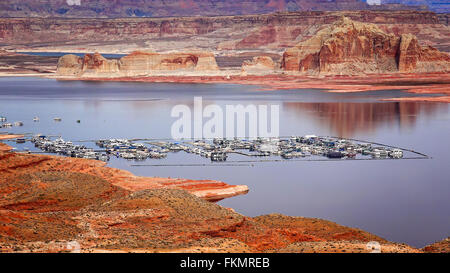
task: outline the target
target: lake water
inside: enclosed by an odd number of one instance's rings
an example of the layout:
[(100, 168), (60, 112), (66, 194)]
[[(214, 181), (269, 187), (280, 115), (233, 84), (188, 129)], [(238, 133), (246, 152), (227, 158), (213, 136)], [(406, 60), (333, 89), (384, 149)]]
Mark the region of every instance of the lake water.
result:
[[(132, 167), (136, 162), (113, 158), (108, 164), (113, 167), (128, 169), (136, 175), (220, 180), (232, 184), (247, 184), (251, 190), (248, 194), (223, 200), (219, 204), (232, 208), (241, 213), (250, 216), (272, 213), (328, 219), (344, 225), (360, 228), (392, 241), (403, 242), (419, 247), (450, 236), (450, 105), (441, 103), (391, 102), (380, 102), (382, 98), (405, 96), (411, 95), (400, 91), (383, 91), (346, 94), (328, 93), (318, 90), (258, 91), (259, 87), (251, 86), (216, 84), (178, 84), (90, 82), (76, 82), (31, 78), (0, 78), (0, 116), (7, 116), (9, 122), (24, 121), (24, 127), (2, 128), (0, 132), (27, 133), (53, 135), (60, 135), (67, 140), (88, 140), (106, 138), (170, 138), (172, 125), (175, 120), (170, 114), (172, 107), (178, 104), (193, 105), (194, 96), (202, 96), (204, 106), (213, 103), (221, 106), (243, 104), (280, 105), (280, 135), (286, 136), (311, 134), (339, 136), (377, 142), (417, 150), (433, 158), (426, 160), (393, 160), (302, 162), (297, 161), (256, 163), (228, 166), (182, 152), (170, 155), (164, 160), (148, 160), (142, 164), (203, 163), (207, 166), (175, 167)], [(62, 117), (62, 123), (53, 122), (53, 117)], [(18, 149), (31, 145), (27, 144), (15, 145)], [(40, 122), (32, 122), (34, 116), (40, 117)]]

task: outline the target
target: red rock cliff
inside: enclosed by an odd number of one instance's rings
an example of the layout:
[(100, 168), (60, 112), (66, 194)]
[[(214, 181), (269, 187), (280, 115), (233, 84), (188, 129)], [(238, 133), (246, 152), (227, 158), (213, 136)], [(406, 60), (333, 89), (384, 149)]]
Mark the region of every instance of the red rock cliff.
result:
[(44, 18), (0, 18), (0, 40), (2, 45), (25, 51), (35, 50), (44, 47), (51, 47), (52, 51), (56, 49), (65, 52), (83, 51), (90, 52), (104, 50), (103, 44), (114, 44), (117, 52), (130, 52), (143, 49), (148, 46), (140, 46), (144, 41), (156, 51), (181, 50), (185, 51), (189, 48), (204, 48), (210, 51), (217, 49), (281, 48), (292, 47), (298, 42), (309, 38), (320, 29), (328, 26), (337, 20), (343, 15), (357, 21), (376, 23), (382, 30), (399, 35), (409, 33), (416, 35), (420, 41), (426, 41), (431, 45), (450, 53), (448, 18), (442, 15), (437, 15), (431, 12), (393, 11), (361, 11), (327, 12), (313, 11), (315, 12), (290, 12), (260, 15), (209, 17), (157, 18), (126, 18), (110, 19), (100, 18), (66, 19)]
[(287, 71), (292, 71), (337, 74), (377, 73), (398, 72), (433, 72), (450, 70), (450, 57), (447, 53), (443, 53), (429, 46), (424, 47), (420, 46), (415, 35), (406, 34), (399, 36), (386, 33), (374, 24), (357, 22), (343, 16), (341, 19), (330, 26), (319, 31), (311, 38), (285, 51), (282, 60), (282, 68)]
[(362, 0), (246, 0), (138, 0), (81, 0), (79, 5), (69, 5), (69, 1), (63, 0), (48, 0), (44, 1), (28, 0), (2, 0), (0, 3), (0, 16), (5, 17), (74, 17), (78, 18), (89, 17), (103, 18), (108, 17), (157, 17), (180, 16), (198, 16), (249, 14), (257, 14), (281, 11), (335, 10), (343, 10), (390, 9), (424, 9), (424, 7), (413, 7), (396, 3), (396, 5), (371, 6), (367, 4)]

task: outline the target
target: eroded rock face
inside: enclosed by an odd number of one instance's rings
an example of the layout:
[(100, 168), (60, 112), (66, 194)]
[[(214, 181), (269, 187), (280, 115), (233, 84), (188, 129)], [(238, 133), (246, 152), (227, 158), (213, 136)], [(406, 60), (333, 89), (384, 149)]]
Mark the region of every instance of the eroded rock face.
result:
[(450, 58), (447, 53), (443, 53), (431, 47), (421, 47), (414, 35), (406, 34), (399, 36), (392, 34), (387, 34), (374, 24), (356, 22), (344, 16), (338, 21), (326, 28), (321, 30), (313, 37), (285, 51), (282, 60), (282, 68), (287, 71), (293, 71), (338, 74), (378, 73), (401, 72), (427, 72), (448, 71), (450, 67)]
[(84, 48), (88, 52), (94, 52), (99, 50), (100, 45), (105, 52), (131, 52), (137, 50), (144, 50), (148, 46), (142, 44), (142, 39), (156, 51), (162, 52), (171, 50), (186, 51), (190, 48), (202, 48), (209, 51), (219, 50), (266, 49), (283, 49), (294, 46), (299, 42), (308, 39), (323, 27), (327, 27), (344, 15), (356, 21), (376, 23), (383, 31), (400, 35), (406, 33), (411, 33), (417, 36), (420, 41), (424, 41), (442, 51), (450, 52), (450, 28), (448, 24), (448, 15), (422, 11), (360, 11), (354, 12), (348, 11), (330, 12), (319, 11), (309, 12), (297, 12), (266, 14), (259, 14), (242, 16), (163, 18), (123, 18), (117, 19), (95, 18), (70, 19), (52, 18), (31, 18), (29, 14), (24, 18), (0, 18), (0, 40), (10, 48), (21, 48), (24, 52), (32, 50), (71, 52)]
[(398, 68), (400, 72), (422, 72), (445, 71), (450, 71), (450, 58), (449, 54), (443, 53), (434, 48), (430, 46), (420, 46), (418, 40), (414, 35), (408, 34), (403, 34), (401, 38), (399, 51)]
[(274, 72), (276, 66), (274, 62), (271, 57), (265, 56), (258, 56), (253, 58), (253, 60), (249, 61), (245, 61), (242, 65), (242, 73), (245, 74), (265, 74), (269, 73)]
[(58, 61), (57, 70), (57, 74), (65, 76), (80, 76), (84, 75), (97, 76), (113, 74), (119, 72), (119, 68), (117, 60), (108, 60), (98, 53), (92, 54), (87, 54), (82, 58), (78, 56), (70, 54), (62, 56)]
[(66, 55), (60, 58), (57, 71), (59, 75), (78, 76), (138, 76), (151, 74), (158, 71), (215, 71), (219, 70), (214, 55), (207, 52), (183, 53), (169, 53), (163, 54), (152, 52), (144, 52), (138, 51), (130, 54), (118, 60), (108, 60), (98, 53), (92, 54), (87, 54), (82, 58), (72, 55)]
[(96, 75), (107, 74), (111, 74), (119, 72), (119, 68), (118, 61), (116, 60), (109, 60), (105, 58), (100, 54), (99, 53), (95, 53), (93, 54), (86, 54), (83, 59), (82, 73), (85, 75), (87, 74)]
[(214, 55), (211, 53), (204, 52), (188, 53), (170, 53), (162, 54), (151, 52), (142, 52), (138, 51), (131, 54), (120, 59), (120, 71), (128, 76), (132, 76), (145, 75), (150, 73), (153, 71), (172, 71), (179, 70), (202, 71), (215, 71), (219, 70)]

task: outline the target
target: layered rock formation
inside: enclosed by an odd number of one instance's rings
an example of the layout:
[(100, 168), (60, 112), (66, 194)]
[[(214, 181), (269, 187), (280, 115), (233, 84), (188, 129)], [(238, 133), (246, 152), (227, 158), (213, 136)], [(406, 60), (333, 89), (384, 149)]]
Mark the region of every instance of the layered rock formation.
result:
[(108, 60), (98, 53), (92, 54), (87, 54), (82, 58), (78, 56), (71, 54), (65, 55), (58, 59), (57, 72), (59, 75), (70, 76), (79, 76), (83, 75), (88, 76), (106, 76), (120, 72), (119, 71), (119, 66), (117, 60)]
[(102, 74), (107, 75), (113, 74), (119, 72), (119, 66), (117, 60), (108, 60), (98, 53), (92, 54), (86, 54), (83, 59), (82, 66), (81, 70), (84, 75), (93, 75), (97, 76)]
[(120, 59), (119, 64), (120, 73), (130, 76), (146, 75), (154, 71), (170, 71), (179, 70), (202, 71), (215, 71), (219, 70), (215, 59), (214, 54), (205, 52), (187, 53), (172, 53), (162, 54), (151, 52), (134, 52)]
[(243, 62), (241, 70), (243, 74), (269, 74), (274, 72), (276, 66), (274, 62), (271, 57), (265, 56), (256, 56), (258, 57), (254, 57), (251, 61), (245, 61)]
[(409, 33), (416, 35), (420, 41), (425, 41), (438, 49), (450, 52), (448, 18), (429, 12), (393, 11), (367, 11), (323, 12), (316, 11), (312, 12), (294, 12), (259, 15), (208, 17), (162, 18), (78, 19), (31, 18), (14, 18), (0, 19), (0, 39), (2, 47), (19, 51), (28, 51), (87, 52), (130, 53), (137, 50), (144, 50), (150, 48), (155, 51), (186, 51), (190, 48), (200, 48), (210, 51), (218, 50), (269, 49), (285, 49), (309, 38), (320, 29), (328, 26), (337, 20), (343, 15), (357, 21), (375, 23), (383, 30), (398, 35)]
[(111, 77), (118, 76), (139, 76), (148, 75), (158, 71), (162, 72), (167, 71), (191, 71), (195, 72), (202, 71), (219, 71), (214, 54), (205, 52), (185, 53), (169, 53), (163, 54), (152, 52), (134, 52), (118, 60), (108, 60), (98, 53), (92, 54), (87, 54), (82, 58), (71, 54), (63, 56), (59, 59), (57, 69), (57, 74), (64, 76), (90, 76), (97, 77), (107, 76)]
[(398, 70), (401, 72), (417, 72), (450, 71), (450, 56), (448, 53), (444, 53), (440, 52), (436, 49), (430, 46), (426, 46), (422, 47), (415, 36), (410, 34), (403, 34), (400, 38), (400, 44), (398, 52)]
[(421, 47), (415, 36), (408, 34), (397, 36), (393, 34), (387, 34), (374, 24), (357, 22), (343, 16), (341, 19), (330, 26), (319, 31), (311, 38), (285, 51), (282, 61), (282, 68), (287, 71), (339, 74), (406, 72), (438, 72), (450, 70), (450, 54), (440, 52), (429, 46)]

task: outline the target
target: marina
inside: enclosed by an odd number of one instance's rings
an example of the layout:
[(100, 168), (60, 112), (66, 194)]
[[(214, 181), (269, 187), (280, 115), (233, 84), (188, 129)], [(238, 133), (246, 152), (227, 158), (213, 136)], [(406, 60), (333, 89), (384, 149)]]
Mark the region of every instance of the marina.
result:
[[(195, 140), (185, 140), (181, 141), (167, 140), (151, 141), (151, 139), (106, 139), (86, 141), (65, 141), (62, 137), (39, 135), (35, 135), (30, 138), (21, 138), (14, 140), (18, 145), (29, 141), (43, 153), (58, 154), (63, 156), (99, 160), (107, 162), (112, 157), (128, 160), (141, 161), (149, 159), (164, 159), (171, 153), (182, 152), (209, 159), (213, 162), (225, 162), (231, 154), (234, 154), (250, 158), (241, 162), (267, 162), (271, 161), (314, 160), (320, 161), (325, 160), (369, 160), (392, 159), (425, 159), (430, 157), (422, 153), (378, 143), (371, 143), (359, 140), (347, 139), (335, 137), (310, 135), (273, 138), (242, 139), (238, 138), (228, 139), (222, 138)], [(21, 152), (30, 152), (29, 149)]]

